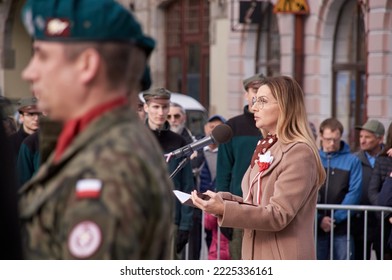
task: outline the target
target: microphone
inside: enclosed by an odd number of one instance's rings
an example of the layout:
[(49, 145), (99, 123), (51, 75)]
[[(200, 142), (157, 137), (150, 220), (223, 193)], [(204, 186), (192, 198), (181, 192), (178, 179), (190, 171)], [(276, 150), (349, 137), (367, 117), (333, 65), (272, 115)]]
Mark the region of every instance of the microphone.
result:
[(171, 158), (177, 158), (181, 157), (190, 156), (193, 152), (198, 150), (212, 143), (216, 144), (220, 144), (228, 142), (232, 138), (233, 134), (232, 129), (227, 124), (222, 124), (215, 127), (211, 133), (211, 135), (205, 137), (176, 150), (171, 152), (164, 156), (168, 156)]

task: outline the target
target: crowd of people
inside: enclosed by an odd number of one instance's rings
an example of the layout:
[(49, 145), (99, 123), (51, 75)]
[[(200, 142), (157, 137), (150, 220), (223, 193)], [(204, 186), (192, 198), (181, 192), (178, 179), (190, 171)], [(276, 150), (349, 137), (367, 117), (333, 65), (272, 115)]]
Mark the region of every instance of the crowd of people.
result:
[[(360, 148), (355, 154), (343, 138), (344, 127), (337, 118), (326, 118), (317, 127), (307, 119), (303, 90), (294, 79), (286, 76), (268, 77), (260, 73), (243, 79), (243, 92), (245, 103), (242, 114), (228, 119), (218, 114), (211, 114), (205, 122), (204, 131), (207, 137), (218, 125), (227, 124), (233, 132), (232, 138), (224, 144), (211, 143), (189, 155), (173, 157), (171, 152), (197, 141), (186, 125), (186, 111), (181, 104), (171, 102), (171, 90), (163, 87), (150, 88), (148, 59), (155, 46), (154, 40), (142, 33), (141, 27), (130, 12), (113, 0), (94, 2), (95, 10), (90, 9), (93, 0), (67, 1), (50, 1), (28, 0), (23, 9), (24, 24), (34, 40), (34, 54), (21, 77), (30, 83), (34, 96), (21, 99), (17, 106), (19, 125), (2, 111), (3, 124), (0, 128), (2, 167), (1, 221), (6, 229), (1, 233), (6, 247), (0, 249), (2, 258), (13, 259), (200, 259), (203, 243), (208, 249), (208, 259), (370, 259), (373, 249), (377, 259), (392, 259), (392, 213), (383, 216), (356, 211), (336, 210), (316, 210), (317, 204), (392, 206), (392, 122), (386, 131), (381, 121), (371, 119), (357, 126)], [(172, 189), (191, 194), (192, 206), (183, 204), (175, 198)], [(385, 242), (379, 237), (384, 229)], [(48, 21), (42, 25), (38, 19)]]

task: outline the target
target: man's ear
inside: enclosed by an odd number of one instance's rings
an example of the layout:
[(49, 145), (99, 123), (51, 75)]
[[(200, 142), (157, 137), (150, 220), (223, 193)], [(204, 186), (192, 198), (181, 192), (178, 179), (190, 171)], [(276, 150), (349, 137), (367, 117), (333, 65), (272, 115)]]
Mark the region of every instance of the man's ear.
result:
[(102, 68), (102, 60), (100, 56), (96, 50), (91, 48), (87, 48), (89, 49), (84, 50), (79, 56), (77, 60), (77, 67), (79, 72), (79, 76), (82, 82), (86, 83), (86, 84), (92, 81), (99, 73), (100, 68)]
[(145, 112), (148, 113), (148, 105), (146, 101), (143, 106)]
[(19, 122), (22, 123), (24, 122), (24, 114), (23, 113), (19, 113)]

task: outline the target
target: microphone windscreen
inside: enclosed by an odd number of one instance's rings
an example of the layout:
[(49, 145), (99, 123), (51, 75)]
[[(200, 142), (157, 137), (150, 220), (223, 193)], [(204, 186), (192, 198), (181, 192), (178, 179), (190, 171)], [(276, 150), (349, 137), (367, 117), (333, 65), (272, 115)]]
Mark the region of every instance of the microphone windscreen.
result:
[(216, 126), (211, 133), (212, 136), (217, 143), (220, 144), (228, 142), (232, 137), (233, 136), (233, 132), (231, 128), (231, 127), (226, 124), (222, 124), (217, 126)]

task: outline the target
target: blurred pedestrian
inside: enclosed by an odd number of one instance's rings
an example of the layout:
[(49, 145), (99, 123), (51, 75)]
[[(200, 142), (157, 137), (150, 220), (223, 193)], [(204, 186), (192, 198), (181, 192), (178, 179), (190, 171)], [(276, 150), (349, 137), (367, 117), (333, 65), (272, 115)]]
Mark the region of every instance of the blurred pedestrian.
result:
[(0, 95), (0, 109), (1, 115), (0, 115), (6, 135), (9, 136), (17, 132), (17, 126), (15, 121), (13, 117), (11, 116), (13, 111), (11, 102), (6, 98)]
[(144, 110), (144, 102), (139, 98), (138, 97), (137, 112), (137, 113), (141, 121), (144, 123), (147, 117), (147, 115), (145, 111)]
[[(381, 191), (385, 182), (391, 174), (392, 170), (392, 157), (388, 153), (392, 147), (392, 123), (390, 123), (386, 134), (386, 138), (385, 145), (381, 153), (376, 159), (374, 169), (370, 181), (368, 191), (369, 199), (372, 205), (378, 205), (379, 201), (382, 201), (386, 198), (380, 197), (382, 195)], [(378, 217), (378, 226), (381, 230), (381, 220), (384, 219), (384, 233), (385, 241), (382, 248), (381, 241), (378, 237), (375, 243), (375, 248), (376, 254), (378, 259), (392, 259), (392, 249), (387, 246), (388, 237), (391, 231), (391, 225), (385, 217)], [(382, 254), (381, 248), (385, 252)]]
[(18, 103), (19, 107), (18, 106), (18, 111), (20, 115), (20, 120), (22, 123), (18, 131), (10, 136), (10, 140), (12, 144), (15, 157), (16, 159), (18, 156), (20, 147), (24, 139), (28, 136), (34, 133), (39, 127), (39, 117), (42, 115), (41, 110), (38, 109), (37, 104), (37, 98), (33, 97), (26, 98), (22, 98)]
[[(392, 207), (392, 172), (390, 172), (388, 176), (386, 178), (381, 189), (380, 194), (378, 198), (377, 204), (381, 206), (383, 206)], [(389, 231), (389, 237), (387, 233), (385, 236), (385, 240), (386, 250), (390, 255), (392, 251), (392, 230)], [(387, 227), (391, 228), (392, 220), (392, 212), (388, 212), (385, 218), (385, 222), (390, 224)]]
[(41, 160), (39, 148), (39, 129), (32, 134), (26, 137), (23, 141), (20, 148), (17, 160), (17, 162), (18, 186), (20, 187), (29, 180), (33, 177), (33, 176), (38, 170), (40, 166)]
[[(22, 259), (22, 254), (20, 230), (18, 221), (17, 200), (17, 193), (15, 173), (15, 166), (8, 163), (13, 162), (13, 155), (8, 137), (5, 132), (5, 128), (0, 125), (0, 194), (0, 241), (0, 260), (11, 260)], [(3, 108), (0, 106), (0, 115), (3, 115)]]

